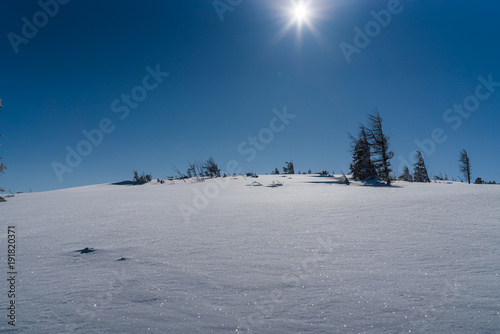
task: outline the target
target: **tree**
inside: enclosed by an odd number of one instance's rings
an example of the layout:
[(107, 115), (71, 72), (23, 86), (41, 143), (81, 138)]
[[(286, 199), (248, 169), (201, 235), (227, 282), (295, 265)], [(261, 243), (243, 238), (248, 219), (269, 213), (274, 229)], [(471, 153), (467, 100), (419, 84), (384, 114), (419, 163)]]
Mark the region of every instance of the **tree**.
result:
[[(176, 173), (177, 174), (179, 179), (185, 181), (183, 182), (187, 182), (184, 180), (189, 177), (188, 176), (182, 173), (176, 166), (172, 166), (172, 168)], [(138, 172), (134, 171), (134, 179), (136, 179), (135, 176), (137, 173)]]
[(460, 152), (459, 163), (459, 169), (462, 174), (463, 178), (462, 180), (466, 180), (470, 185), (471, 181), (471, 169), (470, 160), (467, 153), (465, 149), (464, 149)]
[(286, 162), (286, 166), (284, 167), (283, 168), (283, 173), (286, 174), (295, 174), (294, 169), (293, 161), (289, 162)]
[(139, 184), (139, 185), (147, 183), (151, 181), (152, 180), (152, 176), (149, 174), (145, 174), (144, 171), (140, 177), (138, 173), (135, 169), (133, 172), (134, 174), (133, 179), (135, 184)]
[(342, 173), (342, 183), (344, 183), (348, 185), (350, 184), (350, 181), (349, 180), (343, 171), (341, 171)]
[(485, 184), (486, 182), (481, 179), (483, 178), (477, 177), (474, 183), (475, 184)]
[(413, 178), (415, 182), (430, 182), (430, 180), (428, 176), (427, 170), (424, 159), (422, 155), (421, 151), (417, 151), (417, 160), (414, 164), (414, 174)]
[[(0, 173), (1, 173), (5, 174), (4, 170), (7, 168), (5, 164), (4, 163), (0, 163)], [(5, 198), (4, 198), (0, 196), (0, 202), (2, 202), (6, 201)], [(3, 107), (1, 103), (2, 101), (0, 98), (0, 111), (1, 113), (1, 108)], [(2, 192), (4, 191), (1, 187), (0, 190), (0, 192)], [(1, 138), (3, 136), (1, 135), (0, 135)]]
[(374, 114), (368, 115), (370, 123), (369, 134), (369, 138), (373, 154), (373, 161), (376, 167), (377, 173), (381, 180), (386, 181), (387, 186), (391, 184), (391, 165), (390, 160), (395, 154), (389, 150), (389, 137), (384, 134), (382, 126), (382, 119), (376, 109)]
[(357, 180), (367, 180), (376, 178), (377, 174), (375, 165), (371, 157), (371, 149), (366, 128), (361, 124), (358, 139), (350, 135), (352, 143), (353, 149), (353, 161), (350, 167), (353, 178)]
[(412, 176), (408, 167), (409, 166), (405, 166), (403, 173), (399, 176), (399, 179), (403, 181), (412, 182), (413, 180), (413, 176)]
[(193, 162), (188, 161), (188, 164), (187, 175), (189, 178), (193, 177), (197, 177), (196, 164), (197, 163)]
[(222, 170), (220, 170), (212, 157), (211, 157), (204, 163), (203, 167), (206, 176), (212, 178), (221, 176), (220, 171)]
[(279, 171), (278, 168), (274, 168), (276, 169), (272, 172), (271, 171), (271, 175), (279, 175)]

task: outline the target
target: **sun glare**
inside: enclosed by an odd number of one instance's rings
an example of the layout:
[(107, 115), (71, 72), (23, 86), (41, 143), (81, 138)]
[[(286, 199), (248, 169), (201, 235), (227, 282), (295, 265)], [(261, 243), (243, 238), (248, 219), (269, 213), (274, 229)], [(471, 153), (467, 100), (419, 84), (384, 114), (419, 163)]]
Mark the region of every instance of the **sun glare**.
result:
[(286, 4), (285, 3), (278, 5), (278, 7), (283, 25), (274, 39), (277, 41), (282, 38), (290, 32), (294, 30), (295, 32), (297, 45), (301, 45), (303, 38), (307, 35), (311, 35), (319, 40), (322, 38), (319, 33), (315, 28), (314, 23), (322, 18), (322, 9), (317, 7), (319, 6), (311, 0), (288, 0)]
[(295, 19), (300, 22), (302, 22), (307, 16), (307, 8), (302, 4), (300, 4), (296, 6), (294, 12)]

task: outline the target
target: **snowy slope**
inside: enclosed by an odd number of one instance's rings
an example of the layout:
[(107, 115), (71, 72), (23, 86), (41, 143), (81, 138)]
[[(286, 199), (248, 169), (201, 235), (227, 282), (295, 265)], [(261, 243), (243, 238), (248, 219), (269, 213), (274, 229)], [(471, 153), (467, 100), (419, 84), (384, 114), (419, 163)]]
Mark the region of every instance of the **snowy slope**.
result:
[[(356, 182), (346, 185), (337, 183), (336, 179), (302, 175), (289, 177), (263, 176), (256, 179), (232, 178), (196, 183), (192, 181), (134, 186), (106, 184), (41, 193), (21, 194), (0, 205), (3, 254), (7, 253), (7, 225), (16, 225), (18, 274), (16, 309), (18, 333), (228, 333), (241, 332), (268, 333), (499, 333), (500, 327), (500, 186), (451, 183), (414, 184), (399, 182), (393, 187), (364, 186)], [(0, 329), (7, 332), (11, 328), (5, 320), (8, 284), (4, 279), (1, 297), (3, 313)], [(75, 251), (94, 247), (94, 252), (81, 254)], [(5, 278), (8, 271), (5, 254), (2, 259)], [(268, 187), (274, 181), (284, 182), (284, 186)], [(256, 180), (263, 186), (249, 186)]]

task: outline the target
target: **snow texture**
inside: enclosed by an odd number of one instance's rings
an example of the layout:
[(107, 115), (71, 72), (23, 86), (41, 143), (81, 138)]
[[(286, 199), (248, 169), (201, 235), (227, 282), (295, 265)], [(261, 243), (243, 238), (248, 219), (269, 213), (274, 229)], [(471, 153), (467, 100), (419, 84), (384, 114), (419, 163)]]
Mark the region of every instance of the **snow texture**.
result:
[[(141, 186), (104, 184), (42, 193), (20, 194), (0, 205), (4, 274), (7, 270), (7, 225), (15, 225), (17, 233), (17, 333), (276, 333), (500, 333), (500, 186), (472, 185), (448, 182), (424, 184), (397, 182), (391, 187), (355, 182), (343, 185), (338, 178), (305, 175), (279, 176), (259, 176), (260, 186), (251, 186), (252, 180), (240, 176), (197, 183), (190, 180), (159, 184), (155, 181)], [(0, 328), (2, 332), (11, 332), (6, 317), (8, 281), (4, 280), (1, 297), (3, 313)]]

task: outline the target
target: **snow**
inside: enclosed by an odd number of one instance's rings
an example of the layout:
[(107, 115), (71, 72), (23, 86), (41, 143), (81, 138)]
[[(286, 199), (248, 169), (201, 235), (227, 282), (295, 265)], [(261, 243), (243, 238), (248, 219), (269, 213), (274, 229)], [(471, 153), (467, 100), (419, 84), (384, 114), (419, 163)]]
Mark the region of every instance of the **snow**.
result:
[[(104, 184), (42, 193), (20, 194), (0, 205), (4, 271), (7, 276), (7, 225), (16, 225), (17, 268), (16, 329), (18, 333), (241, 333), (500, 333), (500, 187), (492, 185), (470, 185), (459, 183), (415, 184), (397, 181), (393, 187), (339, 183), (337, 178), (304, 175), (282, 176), (269, 175), (256, 178), (233, 177), (197, 183), (190, 180), (160, 185), (155, 182), (140, 186)], [(0, 328), (4, 331), (13, 328), (5, 322), (7, 311), (4, 306)], [(8, 282), (4, 281), (1, 300), (6, 306)], [(284, 186), (271, 187), (273, 181), (280, 181)], [(96, 251), (79, 252), (88, 247)], [(251, 186), (256, 180), (263, 186)]]

